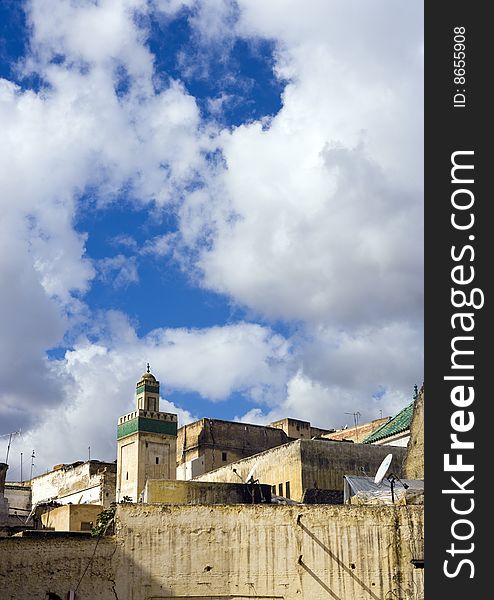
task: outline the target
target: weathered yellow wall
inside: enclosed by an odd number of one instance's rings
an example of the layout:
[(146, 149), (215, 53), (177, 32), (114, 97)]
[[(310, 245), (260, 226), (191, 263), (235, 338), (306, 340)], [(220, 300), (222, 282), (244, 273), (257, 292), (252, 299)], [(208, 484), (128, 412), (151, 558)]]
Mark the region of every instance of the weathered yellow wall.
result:
[(118, 501), (125, 496), (132, 498), (136, 502), (138, 499), (138, 449), (139, 442), (137, 433), (135, 433), (117, 441), (117, 458), (116, 500)]
[[(387, 597), (407, 598), (399, 589), (422, 589), (422, 572), (413, 568), (409, 560), (422, 555), (422, 546), (411, 541), (410, 525), (419, 539), (422, 511), (413, 509), (318, 506), (313, 507), (274, 506), (210, 507), (139, 506), (121, 514), (120, 537), (125, 540), (125, 554), (129, 563), (140, 564), (140, 571), (133, 573), (134, 582), (118, 581), (116, 588), (119, 597), (134, 600), (133, 587), (138, 581), (146, 592), (142, 598), (186, 598), (193, 594), (202, 598), (219, 597), (282, 598), (315, 600), (333, 598), (344, 600), (380, 600)], [(145, 532), (139, 525), (143, 520), (147, 525)], [(152, 531), (159, 532), (159, 545)]]
[(304, 489), (313, 488), (335, 490), (343, 490), (344, 484), (343, 475), (369, 476), (374, 477), (382, 461), (388, 453), (393, 453), (393, 458), (389, 469), (401, 478), (403, 474), (403, 462), (406, 449), (398, 447), (331, 441), (314, 440), (308, 441), (301, 440), (300, 446), (302, 469), (302, 484)]
[[(176, 479), (176, 440), (175, 436), (141, 431), (120, 439), (117, 444), (118, 461), (117, 466), (117, 481), (116, 498), (118, 502), (125, 496), (130, 497), (134, 502), (138, 501), (147, 479)], [(156, 465), (156, 456), (160, 461)]]
[[(197, 479), (201, 481), (211, 481), (235, 483), (245, 481), (252, 467), (256, 466), (253, 476), (261, 483), (275, 486), (275, 495), (279, 495), (279, 484), (282, 484), (283, 490), (282, 495), (286, 493), (286, 482), (290, 482), (290, 495), (292, 499), (300, 500), (303, 494), (302, 481), (302, 472), (300, 456), (300, 442), (293, 442), (250, 457), (203, 475)], [(236, 468), (236, 474), (232, 469)]]
[[(402, 465), (406, 449), (394, 447), (358, 444), (325, 440), (297, 440), (297, 441), (269, 450), (200, 476), (197, 480), (204, 481), (215, 481), (236, 482), (240, 481), (238, 474), (244, 481), (252, 466), (256, 465), (254, 476), (261, 483), (277, 486), (274, 494), (279, 495), (279, 484), (282, 484), (283, 491), (281, 495), (286, 494), (286, 482), (290, 481), (290, 498), (301, 502), (304, 489), (315, 488), (333, 490), (343, 490), (343, 475), (374, 475), (383, 459), (389, 452), (395, 456), (391, 465), (396, 475), (402, 476)], [(232, 469), (237, 469), (237, 475)]]
[[(176, 436), (159, 434), (147, 432), (140, 432), (139, 437), (138, 481), (136, 496), (132, 496), (134, 501), (138, 499), (140, 494), (144, 489), (146, 479), (151, 478), (176, 479)], [(156, 464), (155, 458), (157, 455), (160, 463)]]
[[(45, 599), (49, 591), (56, 593), (65, 600), (68, 591), (74, 590), (89, 563), (97, 541), (91, 538), (82, 540), (70, 538), (47, 539), (13, 538), (0, 539), (0, 599), (5, 600), (27, 600), (31, 598)], [(78, 600), (115, 600), (112, 590), (114, 576), (111, 558), (115, 551), (115, 542), (111, 539), (103, 539), (98, 544), (97, 551), (81, 583), (78, 593)]]
[(411, 430), (410, 437), (407, 448), (407, 453), (404, 466), (405, 477), (412, 479), (424, 479), (424, 388), (422, 387), (414, 403), (414, 407), (411, 425)]
[(53, 529), (57, 531), (69, 531), (70, 520), (69, 509), (70, 504), (65, 506), (59, 507), (49, 511), (41, 515), (41, 519), (43, 527)]
[(98, 515), (104, 510), (103, 506), (88, 504), (85, 505), (66, 505), (58, 507), (41, 515), (41, 519), (45, 528), (52, 528), (56, 531), (81, 531), (81, 522), (92, 522), (94, 527)]
[(261, 486), (265, 489), (260, 490), (260, 486), (247, 486), (242, 483), (226, 483), (172, 480), (148, 480), (145, 487), (144, 498), (144, 503), (191, 504), (227, 504), (252, 503), (252, 493), (256, 502), (269, 502), (271, 497), (268, 486)]
[(409, 561), (413, 558), (423, 559), (423, 507), (297, 506), (271, 505), (197, 506), (145, 505), (119, 505), (117, 530), (114, 538), (103, 539), (95, 549), (96, 540), (60, 540), (9, 538), (0, 541), (0, 579), (4, 588), (2, 600), (24, 600), (31, 597), (44, 597), (48, 589), (65, 598), (68, 590), (74, 589), (88, 563), (89, 568), (79, 587), (78, 598), (96, 600), (133, 600), (239, 598), (301, 600), (406, 600), (423, 598), (423, 570), (415, 569)]

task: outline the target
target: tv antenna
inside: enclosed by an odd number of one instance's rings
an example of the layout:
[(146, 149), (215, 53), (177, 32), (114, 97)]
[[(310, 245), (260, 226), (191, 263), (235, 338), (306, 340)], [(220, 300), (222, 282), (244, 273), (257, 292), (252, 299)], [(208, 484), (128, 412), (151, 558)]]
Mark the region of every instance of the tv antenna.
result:
[(32, 451), (31, 460), (30, 478), (31, 481), (32, 477), (33, 469), (35, 465), (34, 466), (35, 452), (34, 450)]
[(397, 481), (402, 484), (405, 490), (409, 487), (406, 483), (402, 482), (398, 476), (393, 473), (389, 473), (386, 477), (386, 474), (392, 461), (393, 455), (389, 452), (383, 460), (377, 471), (374, 479), (374, 483), (378, 485), (381, 483), (385, 476), (387, 480), (390, 484), (391, 490), (392, 503), (394, 504), (394, 490), (395, 482)]
[(22, 434), (20, 430), (16, 431), (10, 433), (1, 435), (0, 437), (7, 437), (8, 435), (9, 439), (7, 449), (6, 458), (5, 463), (8, 464), (8, 460), (10, 449), (12, 438), (13, 436)]
[(361, 415), (361, 413), (357, 411), (355, 412), (347, 412), (344, 414), (353, 415), (354, 421), (354, 425), (356, 438), (357, 444), (358, 442), (358, 429), (357, 431), (358, 426), (359, 418)]

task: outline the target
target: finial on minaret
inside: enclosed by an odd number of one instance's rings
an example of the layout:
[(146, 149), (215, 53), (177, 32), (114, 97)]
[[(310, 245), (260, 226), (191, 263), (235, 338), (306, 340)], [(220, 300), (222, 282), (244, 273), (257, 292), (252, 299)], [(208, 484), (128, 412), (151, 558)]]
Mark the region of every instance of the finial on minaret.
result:
[(147, 366), (147, 373), (150, 373), (150, 365), (148, 361)]

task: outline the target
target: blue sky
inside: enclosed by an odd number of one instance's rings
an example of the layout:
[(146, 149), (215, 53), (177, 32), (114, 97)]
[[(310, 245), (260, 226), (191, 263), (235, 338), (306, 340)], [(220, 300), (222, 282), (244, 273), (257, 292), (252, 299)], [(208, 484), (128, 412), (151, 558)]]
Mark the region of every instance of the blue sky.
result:
[(133, 406), (133, 388), (148, 361), (162, 384), (162, 410), (176, 411), (182, 424), (204, 416), (264, 423), (286, 416), (305, 419), (323, 427), (342, 427), (355, 410), (366, 420), (397, 412), (411, 399), (414, 383), (422, 384), (422, 112), (422, 11), (420, 6), (398, 6), (390, 0), (379, 0), (372, 11), (364, 2), (275, 2), (210, 0), (34, 0), (2, 3), (0, 7), (0, 122), (1, 128), (0, 177), (0, 273), (7, 286), (1, 302), (2, 352), (0, 409), (1, 433), (23, 430), (13, 441), (10, 478), (15, 477), (17, 455), (36, 451), (38, 473), (56, 463), (80, 459), (90, 444), (92, 456), (113, 460), (115, 420)]

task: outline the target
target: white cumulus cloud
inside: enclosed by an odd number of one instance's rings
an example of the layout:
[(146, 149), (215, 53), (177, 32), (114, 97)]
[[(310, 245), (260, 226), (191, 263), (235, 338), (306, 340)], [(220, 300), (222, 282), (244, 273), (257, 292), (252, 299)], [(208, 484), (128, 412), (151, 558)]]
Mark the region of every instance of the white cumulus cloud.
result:
[[(114, 457), (116, 417), (133, 407), (133, 388), (143, 361), (149, 360), (163, 382), (163, 391), (195, 392), (212, 401), (226, 400), (233, 392), (242, 393), (257, 405), (244, 418), (263, 422), (286, 416), (302, 418), (325, 427), (340, 426), (345, 412), (358, 411), (369, 419), (397, 411), (409, 400), (413, 384), (422, 381), (422, 7), (414, 3), (310, 0), (302, 4), (293, 0), (184, 1), (108, 0), (32, 0), (26, 4), (31, 37), (27, 56), (17, 66), (19, 73), (41, 82), (30, 90), (0, 79), (1, 172), (0, 276), (7, 284), (0, 300), (1, 354), (1, 416), (6, 428), (25, 422), (24, 453), (37, 449), (40, 468), (81, 458), (88, 445), (102, 458)], [(230, 53), (234, 40), (270, 40), (274, 44), (274, 75), (286, 82), (279, 112), (271, 118), (226, 128), (203, 122), (197, 101), (181, 82), (158, 74), (148, 43), (147, 19), (170, 19), (190, 9), (196, 56), (204, 45), (202, 71), (208, 73), (209, 45)], [(97, 273), (118, 286), (138, 282), (138, 262), (153, 254), (159, 259), (175, 257), (189, 273), (192, 282), (219, 293), (245, 310), (251, 321), (201, 329), (158, 329), (140, 338), (126, 316), (112, 311), (95, 316), (84, 300)], [(136, 256), (125, 260), (122, 254), (94, 261), (86, 253), (87, 234), (76, 229), (77, 211), (103, 210), (124, 193), (131, 202), (157, 210), (177, 212), (178, 229), (138, 244), (130, 237), (115, 240)], [(76, 321), (85, 332), (62, 358), (48, 360), (46, 351), (60, 343)], [(229, 97), (220, 93), (208, 103), (221, 112)], [(194, 415), (165, 402), (161, 406), (179, 412), (184, 423)], [(283, 336), (273, 331), (281, 321), (290, 333)], [(204, 159), (205, 151), (216, 151), (216, 161)], [(94, 191), (95, 203), (83, 197), (88, 188)]]
[[(277, 395), (278, 401), (284, 397), (285, 384), (290, 367), (290, 345), (284, 338), (256, 324), (240, 323), (230, 326), (202, 329), (157, 329), (140, 339), (126, 316), (112, 310), (95, 320), (90, 341), (84, 337), (61, 359), (50, 363), (49, 368), (58, 391), (59, 404), (40, 410), (35, 427), (13, 442), (12, 457), (22, 451), (26, 457), (34, 447), (36, 452), (38, 473), (60, 462), (71, 462), (85, 457), (90, 445), (92, 456), (107, 460), (114, 460), (116, 449), (116, 424), (119, 416), (131, 411), (135, 406), (135, 384), (145, 370), (146, 361), (150, 362), (152, 370), (161, 381), (161, 397), (160, 410), (178, 413), (180, 425), (190, 422), (194, 416), (184, 407), (178, 407), (166, 399), (168, 390), (197, 391), (203, 398), (215, 401), (226, 400), (233, 391), (263, 399)], [(10, 478), (17, 473), (14, 459)]]

